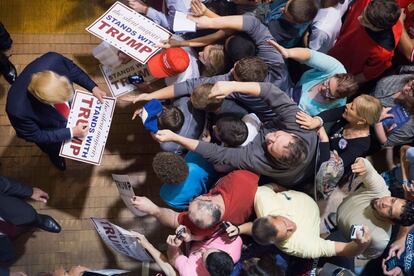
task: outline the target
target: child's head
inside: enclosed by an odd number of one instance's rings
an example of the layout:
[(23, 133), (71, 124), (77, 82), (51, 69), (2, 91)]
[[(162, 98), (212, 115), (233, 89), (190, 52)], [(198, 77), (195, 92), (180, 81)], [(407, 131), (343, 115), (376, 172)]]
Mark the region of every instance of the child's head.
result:
[(184, 121), (185, 120), (184, 115), (180, 109), (174, 106), (170, 107), (164, 107), (163, 112), (158, 116), (157, 121), (158, 125), (158, 129), (168, 129), (174, 132), (176, 132), (180, 130), (183, 125)]
[(212, 248), (209, 249), (203, 253), (203, 261), (205, 266), (207, 270), (210, 274), (212, 276), (226, 276), (230, 275), (233, 270), (234, 266), (234, 264), (233, 260), (229, 254), (221, 250), (215, 249), (211, 249)]
[(224, 50), (224, 45), (214, 44), (216, 45), (208, 45), (204, 47), (202, 51), (199, 52), (199, 59), (201, 63), (205, 66), (205, 72), (204, 70), (205, 75), (212, 76), (224, 73), (228, 66), (228, 62), (226, 54)]
[(285, 6), (282, 10), (284, 14), (286, 19), (292, 23), (301, 24), (312, 21), (315, 17), (318, 11), (318, 3), (314, 0), (289, 0)]
[(378, 31), (385, 30), (392, 28), (397, 22), (401, 14), (401, 10), (399, 6), (396, 1), (384, 0), (376, 0), (370, 2), (364, 10), (359, 18), (360, 24), (374, 31)]
[(185, 181), (189, 173), (188, 165), (184, 159), (180, 156), (170, 152), (160, 152), (156, 154), (153, 160), (152, 166), (155, 174), (160, 179), (162, 183), (173, 184), (179, 184)]
[(263, 82), (268, 74), (268, 65), (264, 61), (257, 57), (247, 57), (237, 61), (234, 67), (233, 74), (235, 80), (243, 82)]
[(243, 58), (248, 57), (254, 57), (256, 54), (256, 46), (253, 40), (247, 34), (243, 33), (240, 33), (233, 35), (226, 39), (225, 44), (225, 50), (229, 58), (234, 62), (236, 62)]
[(235, 117), (229, 117), (223, 117), (217, 120), (214, 131), (216, 138), (223, 142), (226, 146), (231, 147), (237, 147), (243, 144), (246, 140), (248, 136), (248, 129), (246, 125), (242, 120)]
[(191, 95), (190, 99), (192, 104), (194, 108), (202, 110), (204, 110), (207, 112), (214, 112), (218, 110), (221, 106), (224, 100), (225, 99), (209, 98), (212, 88), (215, 84), (206, 83), (208, 84), (203, 84), (196, 87)]

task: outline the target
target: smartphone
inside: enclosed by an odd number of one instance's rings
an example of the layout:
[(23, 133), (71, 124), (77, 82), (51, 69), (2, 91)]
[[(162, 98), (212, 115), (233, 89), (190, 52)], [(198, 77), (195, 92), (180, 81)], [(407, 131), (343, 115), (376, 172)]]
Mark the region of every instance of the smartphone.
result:
[(178, 232), (177, 230), (176, 237), (177, 238), (181, 240), (183, 239), (183, 233), (185, 233), (185, 229), (183, 226)]
[(389, 271), (398, 266), (399, 262), (399, 259), (395, 256), (389, 259), (390, 260), (385, 261), (386, 269), (388, 271)]
[(137, 85), (144, 82), (144, 79), (142, 75), (138, 74), (133, 74), (135, 75), (132, 75), (128, 77), (128, 81), (130, 84)]
[(351, 240), (355, 240), (357, 237), (357, 232), (361, 231), (363, 236), (364, 234), (363, 225), (359, 225), (355, 224), (356, 225), (352, 225), (350, 231), (350, 238)]

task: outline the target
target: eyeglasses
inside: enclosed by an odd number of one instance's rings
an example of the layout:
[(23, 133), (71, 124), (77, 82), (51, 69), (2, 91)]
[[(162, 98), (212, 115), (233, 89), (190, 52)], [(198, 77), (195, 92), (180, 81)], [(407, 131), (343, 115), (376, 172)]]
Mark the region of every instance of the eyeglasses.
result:
[(409, 96), (413, 97), (414, 95), (414, 80), (410, 80), (412, 81), (407, 82), (404, 86), (402, 90), (403, 90), (403, 92)]
[(322, 90), (320, 92), (322, 97), (329, 100), (335, 100), (336, 98), (332, 93), (329, 85), (330, 83), (330, 79), (329, 79), (325, 81), (320, 85), (322, 86)]

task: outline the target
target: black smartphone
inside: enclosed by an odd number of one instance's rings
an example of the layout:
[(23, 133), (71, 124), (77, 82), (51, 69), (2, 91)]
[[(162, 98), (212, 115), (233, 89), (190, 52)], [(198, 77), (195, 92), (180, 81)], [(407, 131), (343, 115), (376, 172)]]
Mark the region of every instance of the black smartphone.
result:
[(386, 269), (388, 271), (389, 271), (398, 266), (399, 261), (397, 257), (395, 256), (389, 259), (390, 260), (385, 261)]

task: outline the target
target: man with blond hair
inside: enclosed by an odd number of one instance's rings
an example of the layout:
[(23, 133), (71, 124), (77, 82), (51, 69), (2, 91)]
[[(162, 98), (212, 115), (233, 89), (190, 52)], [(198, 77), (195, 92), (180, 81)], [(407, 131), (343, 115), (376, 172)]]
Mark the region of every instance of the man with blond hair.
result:
[(99, 88), (96, 83), (91, 80), (89, 76), (70, 60), (57, 53), (50, 52), (43, 55), (28, 65), (22, 72), (11, 87), (8, 94), (6, 106), (6, 111), (10, 121), (16, 132), (18, 137), (37, 144), (41, 150), (47, 153), (52, 163), (60, 170), (65, 170), (66, 166), (63, 158), (59, 157), (59, 151), (61, 143), (74, 137), (83, 138), (88, 133), (88, 127), (84, 124), (79, 124), (75, 127), (71, 128), (66, 127), (68, 117), (70, 109), (69, 103), (73, 96), (74, 91), (72, 83), (75, 83), (90, 91), (102, 102), (106, 93)]

